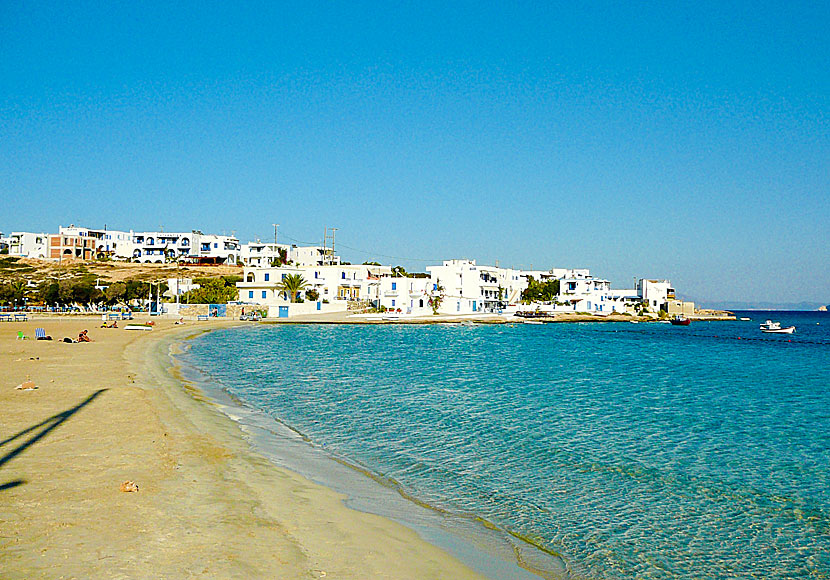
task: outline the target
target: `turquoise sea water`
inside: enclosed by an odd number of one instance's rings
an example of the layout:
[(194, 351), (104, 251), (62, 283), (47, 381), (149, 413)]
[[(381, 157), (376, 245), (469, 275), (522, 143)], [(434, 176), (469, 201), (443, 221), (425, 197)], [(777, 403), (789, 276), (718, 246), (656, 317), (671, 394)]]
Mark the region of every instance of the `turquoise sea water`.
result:
[[(562, 556), (575, 578), (827, 578), (830, 572), (830, 317), (825, 313), (752, 313), (752, 322), (694, 322), (689, 328), (658, 324), (607, 323), (530, 325), (434, 326), (259, 325), (213, 332), (195, 339), (185, 360), (202, 369), (238, 399), (304, 434), (317, 445), (396, 484), (414, 498), (451, 513), (479, 517)], [(768, 317), (799, 327), (795, 335), (761, 335), (757, 325)]]

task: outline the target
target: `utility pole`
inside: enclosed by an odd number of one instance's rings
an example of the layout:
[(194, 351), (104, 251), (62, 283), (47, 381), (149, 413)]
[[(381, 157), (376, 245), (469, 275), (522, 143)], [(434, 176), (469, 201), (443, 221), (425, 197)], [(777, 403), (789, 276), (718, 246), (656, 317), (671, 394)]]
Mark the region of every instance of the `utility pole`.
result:
[(272, 266), (277, 265), (280, 258), (280, 252), (277, 246), (277, 228), (280, 227), (280, 224), (271, 224), (274, 228), (274, 258), (270, 261)]
[[(333, 260), (335, 238), (335, 233), (338, 228), (330, 228), (326, 227), (324, 232), (323, 247), (323, 262), (324, 266), (326, 263), (331, 264)], [(331, 246), (331, 253), (329, 253), (328, 240), (328, 233), (331, 229), (331, 236), (332, 241)]]

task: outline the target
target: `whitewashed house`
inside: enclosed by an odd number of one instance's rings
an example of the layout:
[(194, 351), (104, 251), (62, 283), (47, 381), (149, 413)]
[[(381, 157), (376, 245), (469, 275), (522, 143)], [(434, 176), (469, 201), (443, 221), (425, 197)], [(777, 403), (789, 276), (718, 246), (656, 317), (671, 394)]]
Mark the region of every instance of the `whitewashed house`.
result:
[(286, 265), (301, 266), (312, 266), (337, 265), (341, 263), (339, 256), (334, 255), (331, 249), (320, 246), (301, 246), (285, 244), (266, 243), (257, 241), (243, 244), (240, 251), (240, 259), (243, 266), (258, 267), (273, 267), (281, 257), (280, 251), (285, 257)]
[(432, 297), (438, 294), (437, 283), (430, 277), (381, 276), (378, 287), (380, 294), (372, 301), (388, 310), (395, 311), (414, 316), (433, 314), (431, 302)]
[(670, 281), (666, 280), (644, 279), (639, 279), (637, 286), (637, 293), (640, 298), (648, 307), (652, 312), (656, 313), (662, 310), (668, 310), (668, 301), (676, 299), (675, 290), (672, 286)]
[(350, 301), (371, 301), (377, 297), (381, 276), (391, 274), (391, 268), (387, 266), (347, 265), (340, 265), (318, 266), (250, 267), (244, 268), (242, 281), (237, 283), (239, 294), (239, 301), (263, 306), (279, 308), (281, 317), (283, 311), (288, 317), (290, 309), (301, 311), (309, 310), (309, 306), (301, 306), (289, 305), (289, 298), (280, 288), (280, 284), (287, 275), (301, 275), (307, 285), (301, 296), (306, 299), (310, 290), (316, 291), (318, 296), (312, 308), (316, 311), (346, 310)]
[(212, 234), (204, 234), (197, 229), (190, 232), (132, 232), (132, 246), (131, 259), (136, 262), (149, 263), (162, 263), (166, 261), (177, 260), (208, 261), (225, 264), (234, 265), (239, 262), (240, 248), (239, 241), (236, 237)]
[(433, 283), (439, 290), (442, 297), (439, 313), (450, 314), (496, 313), (521, 300), (521, 292), (527, 287), (527, 278), (520, 270), (477, 265), (475, 260), (445, 260), (441, 266), (430, 266), (426, 268)]
[(44, 233), (24, 232), (13, 232), (7, 236), (0, 235), (0, 247), (7, 250), (9, 256), (24, 258), (31, 258), (44, 259), (48, 257), (49, 235)]
[(585, 312), (595, 314), (609, 314), (615, 311), (616, 301), (611, 299), (610, 281), (596, 278), (590, 275), (584, 276), (580, 275), (561, 278), (557, 302), (567, 304), (572, 311)]
[(559, 281), (559, 291), (552, 301), (523, 306), (518, 310), (527, 310), (528, 306), (539, 312), (559, 313), (570, 312), (581, 312), (599, 315), (606, 315), (614, 313), (632, 312), (634, 303), (641, 302), (635, 290), (612, 290), (610, 281), (593, 277), (588, 269), (576, 269), (554, 268), (548, 271), (526, 271), (522, 273), (542, 281), (554, 279)]

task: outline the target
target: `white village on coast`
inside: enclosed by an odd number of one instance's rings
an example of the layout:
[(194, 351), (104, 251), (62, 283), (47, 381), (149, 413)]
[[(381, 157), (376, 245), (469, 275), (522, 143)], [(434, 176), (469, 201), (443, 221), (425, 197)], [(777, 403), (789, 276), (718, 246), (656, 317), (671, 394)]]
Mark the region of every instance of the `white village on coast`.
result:
[(725, 318), (729, 313), (696, 309), (693, 302), (680, 300), (668, 279), (636, 278), (635, 288), (613, 289), (609, 280), (594, 276), (588, 269), (575, 268), (525, 269), (478, 264), (475, 259), (448, 259), (425, 268), (426, 273), (408, 273), (401, 267), (372, 262), (348, 264), (335, 253), (335, 230), (327, 228), (319, 246), (278, 243), (276, 226), (274, 240), (243, 243), (235, 236), (206, 234), (197, 229), (179, 232), (97, 229), (72, 225), (59, 227), (57, 233), (15, 231), (0, 235), (1, 257), (65, 265), (84, 263), (122, 263), (187, 266), (200, 271), (200, 280), (211, 276), (211, 266), (233, 267), (237, 277), (226, 277), (234, 288), (224, 293), (225, 299), (193, 300), (200, 283), (177, 273), (153, 280), (146, 295), (126, 300), (123, 293), (110, 292), (106, 275), (95, 280), (96, 298), (88, 295), (87, 300), (53, 300), (36, 292), (38, 284), (30, 279), (16, 297), (5, 296), (6, 305), (47, 310), (70, 307), (84, 312), (96, 311), (104, 304), (120, 303), (175, 318), (238, 317), (244, 315), (276, 320), (319, 317), (358, 322), (429, 321), (438, 318), (521, 319), (616, 319)]

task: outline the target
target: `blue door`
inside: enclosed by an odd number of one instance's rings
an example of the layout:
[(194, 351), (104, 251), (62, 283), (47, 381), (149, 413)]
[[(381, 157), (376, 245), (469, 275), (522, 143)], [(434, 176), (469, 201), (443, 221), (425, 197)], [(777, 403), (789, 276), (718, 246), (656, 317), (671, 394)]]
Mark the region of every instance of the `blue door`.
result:
[(289, 317), (289, 307), (287, 306), (280, 306), (279, 309), (279, 318), (285, 318)]
[(321, 303), (319, 300), (316, 304), (316, 308), (318, 311), (321, 310)]

